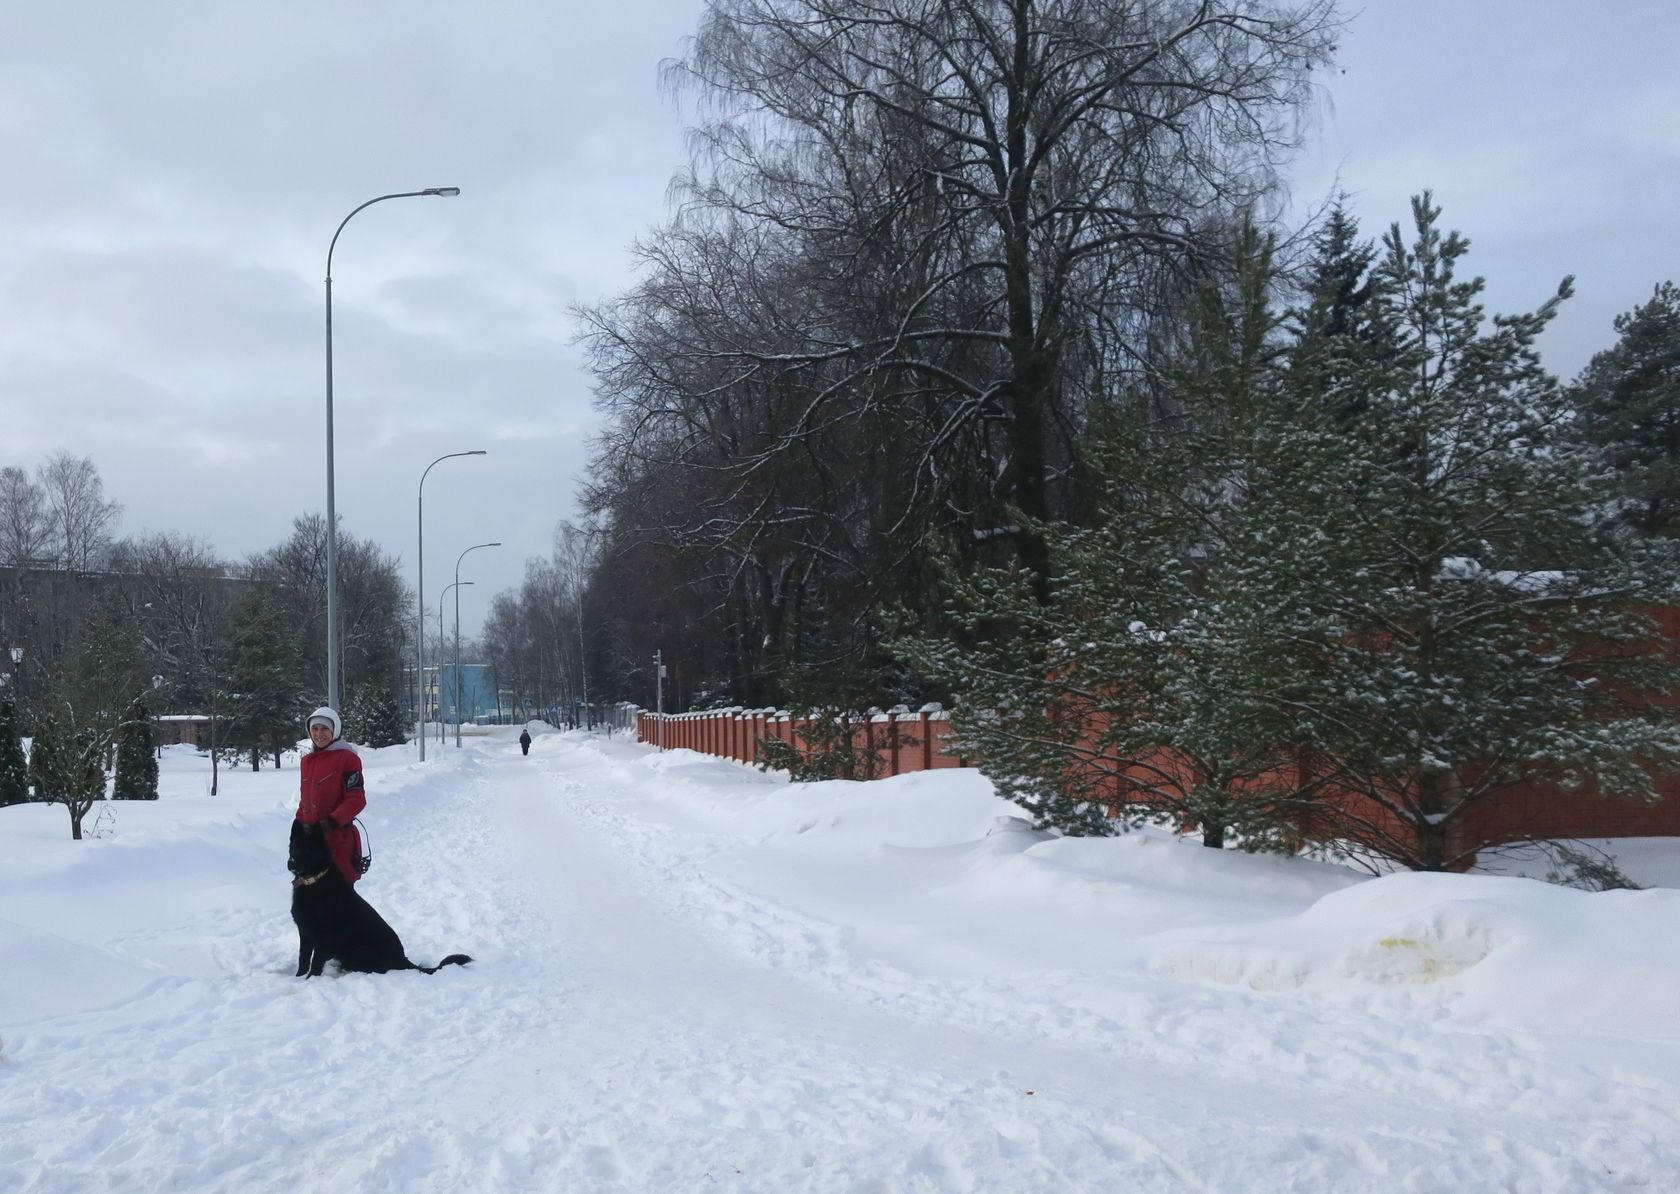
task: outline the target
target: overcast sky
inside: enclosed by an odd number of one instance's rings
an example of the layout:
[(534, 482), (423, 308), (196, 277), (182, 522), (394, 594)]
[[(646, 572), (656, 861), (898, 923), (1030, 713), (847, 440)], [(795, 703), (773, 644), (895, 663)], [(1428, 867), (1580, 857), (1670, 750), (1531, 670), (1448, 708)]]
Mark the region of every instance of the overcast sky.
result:
[[(666, 214), (666, 182), (683, 160), (682, 112), (658, 87), (658, 67), (694, 29), (702, 0), (562, 5), (549, 0), (195, 3), (73, 0), (0, 6), (0, 464), (31, 468), (60, 448), (91, 456), (124, 512), (121, 532), (190, 532), (233, 560), (281, 541), (296, 514), (325, 509), (323, 291), (326, 249), (336, 226), (359, 202), (390, 191), (459, 185), (460, 198), (392, 200), (357, 215), (334, 255), (337, 508), (346, 532), (380, 541), (414, 582), (416, 487), (427, 462), (447, 452), (483, 447), (490, 456), (439, 464), (426, 484), (426, 597), (432, 610), (462, 548), (501, 539), (463, 565), (462, 632), (475, 632), (494, 593), (518, 585), (527, 557), (548, 554), (556, 520), (575, 516), (574, 495), (594, 417), (568, 307), (614, 294), (631, 280), (630, 242)], [(1303, 204), (1324, 198), (1340, 178), (1369, 236), (1406, 217), (1408, 196), (1428, 186), (1472, 244), (1469, 268), (1488, 277), (1490, 310), (1530, 310), (1573, 273), (1579, 291), (1543, 344), (1549, 365), (1567, 378), (1612, 340), (1611, 320), (1680, 272), (1680, 4), (1660, 0), (1373, 0), (1351, 17), (1338, 70), (1322, 78), (1294, 188)]]

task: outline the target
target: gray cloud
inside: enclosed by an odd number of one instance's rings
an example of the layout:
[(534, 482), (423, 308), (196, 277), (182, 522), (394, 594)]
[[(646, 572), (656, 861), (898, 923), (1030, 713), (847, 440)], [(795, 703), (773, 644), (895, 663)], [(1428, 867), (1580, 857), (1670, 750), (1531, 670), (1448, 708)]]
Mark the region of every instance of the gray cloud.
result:
[(566, 8), (542, 3), (310, 3), (288, 5), (106, 4), (12, 8), (0, 29), (0, 156), (11, 168), (0, 211), (0, 402), (8, 427), (0, 463), (31, 466), (61, 447), (93, 455), (130, 531), (176, 529), (204, 536), (233, 558), (278, 542), (296, 514), (324, 507), (323, 273), (332, 230), (359, 201), (393, 190), (458, 184), (460, 199), (396, 201), (362, 213), (345, 230), (334, 257), (337, 499), (346, 527), (413, 561), (415, 486), (430, 459), (461, 447), (487, 447), (491, 457), (439, 467), (428, 481), (427, 551), (434, 562), (486, 538), (508, 547), (470, 557), (480, 579), (461, 607), (471, 628), (496, 591), (518, 584), (526, 555), (548, 553), (554, 520), (569, 515), (593, 415), (567, 309), (625, 285), (630, 241), (665, 214), (664, 184), (683, 156), (679, 116), (655, 86), (658, 65), (694, 27), (700, 0)]
[(1595, 7), (1564, 0), (1371, 0), (1352, 20), (1337, 69), (1321, 79), (1318, 136), (1303, 154), (1295, 176), (1297, 197), (1305, 204), (1324, 199), (1338, 178), (1369, 236), (1409, 219), (1409, 196), (1431, 188), (1449, 226), (1462, 230), (1473, 244), (1466, 268), (1487, 278), (1489, 312), (1531, 310), (1549, 297), (1566, 274), (1577, 276), (1577, 291), (1541, 343), (1549, 367), (1568, 379), (1613, 340), (1612, 319), (1648, 297), (1654, 283), (1680, 273), (1680, 233), (1672, 217), (1680, 183), (1680, 81), (1671, 68), (1680, 52), (1680, 21), (1671, 0), (1623, 0)]
[[(413, 561), (415, 487), (428, 461), (445, 452), (483, 446), (491, 456), (440, 465), (427, 483), (428, 602), (460, 548), (491, 538), (508, 546), (468, 557), (476, 583), (462, 601), (464, 625), (476, 627), (493, 593), (518, 584), (526, 556), (547, 554), (555, 519), (568, 516), (594, 418), (568, 308), (616, 292), (631, 279), (630, 243), (666, 213), (666, 182), (686, 158), (679, 114), (657, 86), (658, 65), (694, 30), (702, 0), (563, 6), (529, 0), (252, 4), (92, 2), (11, 6), (0, 20), (0, 230), (0, 464), (33, 465), (61, 447), (93, 455), (130, 531), (175, 529), (203, 536), (234, 558), (278, 542), (295, 515), (324, 507), (322, 279), (331, 232), (357, 203), (388, 191), (457, 184), (459, 199), (391, 201), (355, 217), (334, 256), (339, 509), (349, 529)], [(1406, 216), (1409, 195), (1429, 186), (1473, 243), (1470, 267), (1489, 276), (1491, 310), (1530, 309), (1573, 272), (1581, 289), (1545, 343), (1549, 362), (1567, 376), (1611, 339), (1610, 320), (1676, 271), (1675, 195), (1680, 194), (1679, 29), (1670, 0), (1625, 0), (1595, 9), (1562, 0), (1371, 0), (1348, 28), (1341, 70), (1322, 79), (1316, 134), (1294, 177), (1302, 205), (1321, 199), (1340, 176), (1369, 235)]]

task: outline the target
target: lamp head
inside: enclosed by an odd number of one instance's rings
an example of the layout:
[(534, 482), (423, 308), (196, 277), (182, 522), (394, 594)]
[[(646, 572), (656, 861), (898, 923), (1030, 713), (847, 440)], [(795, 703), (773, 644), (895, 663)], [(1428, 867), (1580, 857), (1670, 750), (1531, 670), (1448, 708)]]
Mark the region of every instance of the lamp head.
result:
[(421, 194), (427, 196), (454, 197), (460, 195), (460, 188), (456, 187), (435, 187), (424, 189)]

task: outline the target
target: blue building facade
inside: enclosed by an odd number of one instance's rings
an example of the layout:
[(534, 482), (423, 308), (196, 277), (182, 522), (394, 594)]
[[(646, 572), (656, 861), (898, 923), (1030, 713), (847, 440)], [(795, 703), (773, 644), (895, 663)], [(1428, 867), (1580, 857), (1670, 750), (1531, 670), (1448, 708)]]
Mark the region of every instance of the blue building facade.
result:
[(459, 669), (459, 703), (457, 707), (457, 670), (453, 664), (442, 664), (429, 679), (437, 686), (432, 694), (434, 717), (449, 722), (460, 721), (470, 723), (482, 718), (491, 719), (498, 713), (497, 693), (492, 670), (489, 665), (462, 663)]

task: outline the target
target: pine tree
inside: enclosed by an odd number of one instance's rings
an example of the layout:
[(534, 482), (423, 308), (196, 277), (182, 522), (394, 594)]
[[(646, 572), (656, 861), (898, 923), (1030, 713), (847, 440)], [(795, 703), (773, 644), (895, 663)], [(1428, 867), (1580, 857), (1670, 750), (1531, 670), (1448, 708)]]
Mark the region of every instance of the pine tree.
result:
[(1165, 815), (1199, 825), (1206, 845), (1220, 848), (1232, 837), (1249, 849), (1289, 847), (1302, 803), (1311, 798), (1286, 766), (1288, 738), (1279, 732), (1248, 668), (1266, 653), (1256, 644), (1270, 640), (1270, 619), (1250, 616), (1239, 587), (1221, 579), (1230, 566), (1228, 544), (1248, 514), (1248, 462), (1259, 436), (1288, 420), (1277, 370), (1278, 322), (1270, 307), (1273, 245), (1247, 226), (1235, 248), (1230, 276), (1205, 286), (1186, 348), (1171, 370), (1167, 393), (1177, 414), (1157, 423), (1110, 411), (1094, 418), (1084, 463), (1101, 496), (1090, 527), (1042, 527), (1053, 565), (1045, 599), (1018, 573), (986, 572), (971, 580), (951, 578), (962, 641), (904, 643), (907, 657), (956, 692), (955, 725), (983, 771), (1045, 826), (1076, 834), (1106, 834), (1142, 817)]
[(56, 739), (58, 728), (55, 719), (44, 711), (36, 719), (27, 764), (27, 773), (32, 801), (49, 802), (55, 799), (55, 777), (62, 772), (57, 758), (61, 752)]
[[(106, 763), (144, 685), (135, 642), (118, 608), (112, 605), (86, 620), (37, 716), (37, 743), (31, 759), (31, 776), (36, 788), (36, 799), (63, 804), (69, 813), (73, 838), (80, 840), (83, 817), (106, 793)], [(48, 749), (41, 749), (43, 736)]]
[(365, 684), (358, 690), (346, 718), (344, 736), (355, 743), (371, 747), (380, 747), (404, 744), (407, 740), (407, 726), (401, 711), (389, 689), (382, 684)]
[(1574, 385), (1571, 395), (1581, 414), (1579, 425), (1590, 440), (1604, 448), (1615, 471), (1616, 504), (1610, 521), (1645, 536), (1680, 537), (1680, 292), (1671, 281), (1657, 286), (1650, 301), (1618, 317), (1613, 324), (1620, 338), (1613, 347), (1595, 355)]
[(1339, 197), (1312, 239), (1312, 252), (1305, 269), (1306, 301), (1294, 316), (1298, 341), (1294, 354), (1296, 368), (1318, 343), (1333, 344), (1344, 338), (1362, 336), (1367, 325), (1372, 288), (1368, 273), (1377, 253), (1372, 245), (1360, 239), (1359, 222), (1345, 208), (1345, 197)]
[(1360, 239), (1358, 222), (1338, 200), (1312, 241), (1312, 253), (1304, 268), (1304, 298), (1288, 318), (1295, 335), (1288, 362), (1292, 394), (1302, 402), (1331, 411), (1342, 425), (1358, 417), (1368, 398), (1354, 381), (1367, 359), (1381, 352), (1381, 338), (1373, 322), (1373, 286), (1368, 273), (1377, 253), (1373, 244)]
[[(1414, 235), (1392, 228), (1378, 258), (1367, 258), (1345, 226), (1328, 249), (1341, 263), (1295, 317), (1294, 353), (1280, 369), (1264, 297), (1265, 257), (1251, 242), (1232, 280), (1209, 293), (1168, 391), (1178, 413), (1170, 425), (1096, 419), (1086, 462), (1104, 495), (1090, 528), (1044, 527), (1053, 565), (1046, 595), (1017, 571), (953, 577), (955, 637), (902, 643), (906, 658), (958, 694), (957, 728), (1002, 790), (1064, 832), (1103, 832), (1151, 811), (1195, 818), (1210, 845), (1233, 833), (1246, 845), (1291, 847), (1297, 839), (1372, 851), (1408, 868), (1438, 870), (1466, 864), (1481, 846), (1476, 811), (1511, 788), (1545, 782), (1608, 796), (1654, 799), (1653, 772), (1680, 766), (1680, 729), (1661, 704), (1677, 675), (1641, 605), (1680, 599), (1680, 543), (1608, 540), (1593, 533), (1609, 471), (1602, 452), (1575, 432), (1569, 400), (1542, 367), (1534, 344), (1570, 288), (1533, 313), (1486, 320), (1478, 301), (1483, 282), (1457, 277), (1468, 242), (1441, 229), (1428, 194), (1414, 202)], [(1323, 314), (1336, 296), (1362, 296), (1335, 320)]]
[(1569, 281), (1537, 312), (1486, 321), (1477, 299), (1483, 282), (1457, 278), (1469, 242), (1438, 227), (1439, 210), (1426, 193), (1413, 202), (1414, 235), (1392, 227), (1372, 275), (1371, 322), (1380, 350), (1344, 353), (1346, 386), (1357, 404), (1297, 402), (1297, 416), (1258, 446), (1250, 476), (1253, 520), (1234, 549), (1232, 579), (1251, 609), (1270, 611), (1275, 638), (1293, 647), (1273, 654), (1262, 683), (1314, 769), (1368, 803), (1322, 807), (1318, 835), (1358, 840), (1408, 868), (1436, 870), (1462, 865), (1475, 855), (1475, 809), (1511, 786), (1544, 780), (1634, 798), (1653, 798), (1651, 768), (1680, 762), (1680, 727), (1623, 697), (1671, 690), (1674, 680), (1636, 603), (1674, 597), (1673, 555), (1609, 550), (1590, 533), (1604, 478), (1603, 459), (1572, 432), (1569, 402), (1541, 365), (1533, 343), (1569, 292)]
[(115, 775), (111, 794), (113, 799), (158, 800), (158, 767), (155, 752), (156, 747), (150, 713), (143, 700), (136, 700), (127, 719), (119, 731)]
[[(1102, 676), (1119, 678), (1103, 686), (1110, 713), (1103, 738), (1126, 765), (1128, 795), (1198, 825), (1205, 845), (1218, 848), (1233, 840), (1246, 849), (1293, 849), (1296, 825), (1313, 795), (1288, 762), (1289, 739), (1276, 726), (1260, 666), (1276, 649), (1271, 611), (1256, 607), (1236, 577), (1244, 529), (1254, 518), (1253, 462), (1277, 428), (1295, 418), (1281, 385), (1280, 319), (1271, 306), (1275, 244), (1249, 223), (1240, 228), (1227, 279), (1206, 286), (1194, 315), (1187, 350), (1169, 373), (1170, 392), (1180, 412), (1170, 432), (1119, 443), (1098, 431), (1095, 458), (1122, 500), (1113, 502), (1082, 563), (1088, 587), (1077, 608), (1097, 611), (1077, 631)], [(1111, 578), (1114, 553), (1151, 561), (1139, 584), (1115, 592)]]
[(48, 699), (38, 718), (30, 762), (36, 801), (63, 804), (70, 815), (73, 840), (81, 840), (83, 818), (105, 794), (105, 776), (103, 762), (110, 740), (96, 727), (76, 728), (77, 717), (72, 707), (61, 698)]
[(28, 765), (22, 746), (15, 702), (9, 691), (0, 693), (0, 807), (26, 802), (30, 799)]
[(302, 716), (308, 707), (304, 681), (306, 673), (300, 632), (286, 622), (281, 605), (268, 591), (259, 589), (246, 596), (235, 613), (232, 636), (230, 686), (234, 694), (234, 713), (223, 739), (251, 760), (253, 770), (259, 769), (262, 754), (272, 753), (277, 768), (284, 749), (296, 741)]

